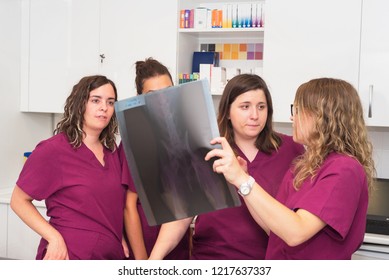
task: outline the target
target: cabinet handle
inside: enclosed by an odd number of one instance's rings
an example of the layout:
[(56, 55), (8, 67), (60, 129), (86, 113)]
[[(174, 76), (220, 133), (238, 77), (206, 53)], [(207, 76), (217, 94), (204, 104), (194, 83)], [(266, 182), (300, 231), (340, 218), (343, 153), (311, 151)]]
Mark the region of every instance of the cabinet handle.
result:
[(369, 85), (369, 101), (368, 116), (370, 119), (372, 116), (372, 106), (373, 90), (373, 85)]
[(105, 59), (105, 55), (104, 54), (100, 54), (100, 60), (102, 64), (104, 60)]

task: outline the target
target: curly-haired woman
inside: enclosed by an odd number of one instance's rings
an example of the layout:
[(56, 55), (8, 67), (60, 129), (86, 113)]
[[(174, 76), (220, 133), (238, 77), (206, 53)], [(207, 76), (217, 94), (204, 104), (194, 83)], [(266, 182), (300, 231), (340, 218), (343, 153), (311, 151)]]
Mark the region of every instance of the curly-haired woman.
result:
[[(122, 183), (121, 165), (115, 140), (118, 129), (117, 121), (114, 112), (114, 104), (117, 99), (117, 92), (114, 83), (104, 76), (89, 76), (81, 79), (74, 87), (66, 101), (63, 118), (58, 123), (52, 137), (39, 143), (26, 162), (16, 183), (11, 200), (11, 206), (14, 211), (25, 223), (42, 237), (37, 253), (36, 259), (124, 259), (127, 249), (123, 237), (123, 222), (126, 188)], [(33, 204), (32, 200), (45, 200), (47, 210), (48, 222), (42, 217)]]
[(369, 142), (364, 120), (362, 107), (358, 93), (352, 85), (343, 80), (328, 78), (320, 78), (304, 83), (298, 88), (292, 108), (293, 134), (294, 141), (306, 145), (306, 152), (296, 162), (283, 179), (276, 199), (267, 193), (260, 183), (256, 182), (245, 172), (225, 138), (215, 138), (212, 143), (221, 143), (224, 149), (213, 149), (205, 158), (218, 157), (213, 166), (215, 172), (223, 173), (227, 180), (238, 188), (245, 190), (245, 201), (251, 211), (252, 216), (270, 236), (266, 255), (266, 259), (351, 259), (352, 254), (357, 250), (363, 241), (365, 230), (369, 191), (375, 172), (372, 156), (372, 146)]

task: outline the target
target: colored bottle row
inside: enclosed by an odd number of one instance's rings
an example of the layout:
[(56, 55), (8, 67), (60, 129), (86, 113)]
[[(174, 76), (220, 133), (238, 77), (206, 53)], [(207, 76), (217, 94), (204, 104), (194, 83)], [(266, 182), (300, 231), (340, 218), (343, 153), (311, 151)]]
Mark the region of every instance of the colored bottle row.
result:
[(180, 11), (180, 28), (193, 28), (197, 29), (220, 28), (247, 28), (264, 27), (264, 2), (254, 2), (252, 3), (246, 3), (224, 4), (219, 8), (198, 7), (194, 9), (186, 9)]

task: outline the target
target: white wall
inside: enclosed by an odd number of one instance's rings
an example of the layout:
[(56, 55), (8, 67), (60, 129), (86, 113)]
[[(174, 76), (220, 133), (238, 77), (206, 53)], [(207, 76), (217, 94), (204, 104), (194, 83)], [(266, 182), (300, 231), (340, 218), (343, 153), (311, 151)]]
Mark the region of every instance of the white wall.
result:
[(0, 129), (1, 133), (0, 140), (0, 189), (13, 187), (15, 183), (23, 164), (23, 153), (26, 151), (31, 151), (36, 145), (39, 140), (50, 137), (51, 133), (51, 114), (45, 114), (23, 113), (19, 111), (20, 97), (20, 28), (21, 30), (20, 22), (21, 18), (20, 11), (20, 0), (0, 0), (0, 105)]
[(377, 177), (389, 179), (389, 128), (379, 127), (370, 127), (369, 130), (370, 137), (374, 147), (374, 157), (377, 170)]

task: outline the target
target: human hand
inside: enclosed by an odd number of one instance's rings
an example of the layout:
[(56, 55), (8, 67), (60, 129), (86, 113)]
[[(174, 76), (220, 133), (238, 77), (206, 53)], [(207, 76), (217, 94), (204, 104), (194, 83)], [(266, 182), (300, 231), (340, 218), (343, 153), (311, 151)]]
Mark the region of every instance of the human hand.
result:
[(218, 157), (213, 164), (213, 170), (218, 173), (223, 174), (227, 181), (235, 186), (239, 186), (248, 179), (247, 168), (247, 163), (244, 159), (236, 157), (232, 149), (227, 140), (223, 137), (217, 137), (210, 141), (211, 145), (217, 144), (221, 144), (222, 149), (214, 149), (207, 153), (205, 160), (209, 160), (214, 157)]
[(129, 253), (129, 249), (127, 243), (124, 238), (123, 236), (122, 239), (122, 246), (124, 254), (126, 258), (129, 258), (130, 254)]
[(248, 173), (248, 169), (247, 162), (246, 160), (239, 156), (237, 156), (237, 159), (240, 165), (245, 172)]
[(61, 235), (58, 236), (60, 237), (55, 238), (49, 242), (46, 248), (46, 252), (44, 257), (43, 260), (69, 260), (69, 258), (66, 244)]

